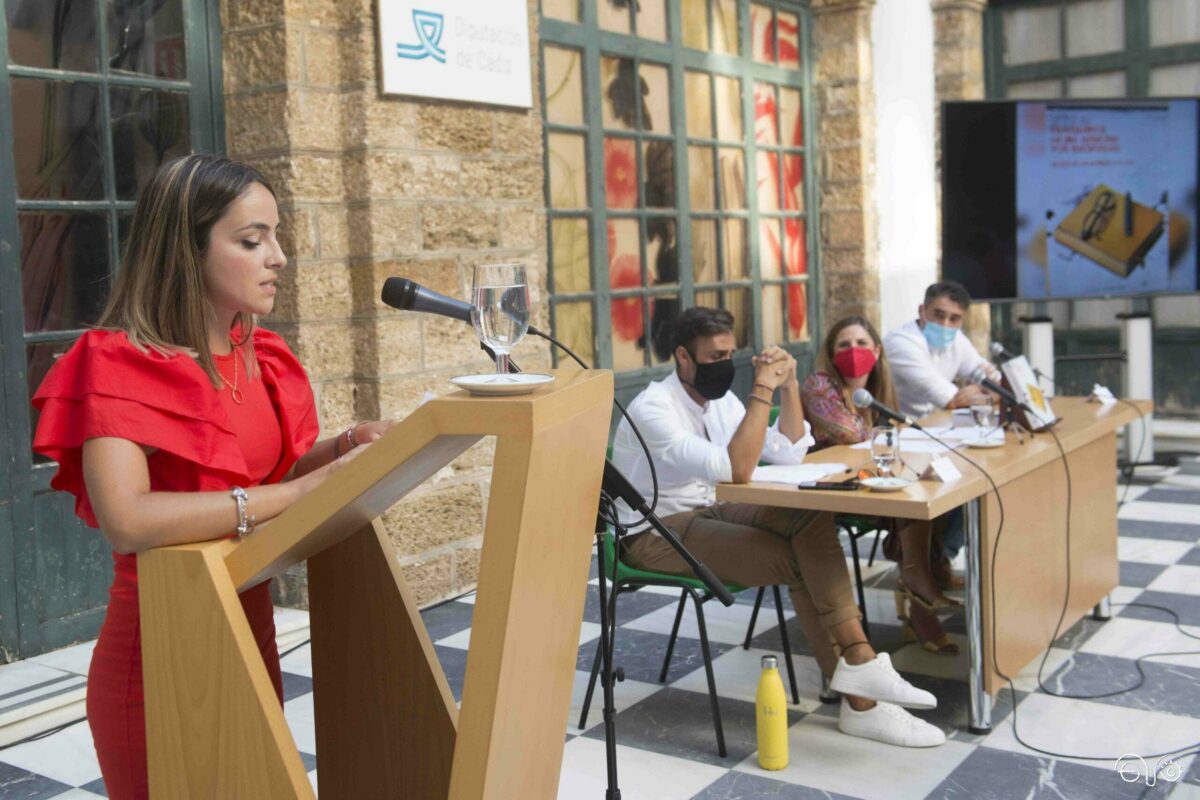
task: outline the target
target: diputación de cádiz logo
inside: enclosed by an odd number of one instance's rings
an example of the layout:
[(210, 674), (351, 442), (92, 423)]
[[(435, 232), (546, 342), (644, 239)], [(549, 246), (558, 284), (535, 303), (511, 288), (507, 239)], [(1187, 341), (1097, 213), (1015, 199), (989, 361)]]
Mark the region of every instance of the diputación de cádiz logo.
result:
[(397, 55), (401, 58), (418, 60), (430, 57), (441, 63), (446, 63), (446, 52), (440, 47), (440, 42), (444, 29), (444, 16), (439, 13), (413, 9), (412, 14), (415, 31), (419, 40), (418, 44), (397, 43)]

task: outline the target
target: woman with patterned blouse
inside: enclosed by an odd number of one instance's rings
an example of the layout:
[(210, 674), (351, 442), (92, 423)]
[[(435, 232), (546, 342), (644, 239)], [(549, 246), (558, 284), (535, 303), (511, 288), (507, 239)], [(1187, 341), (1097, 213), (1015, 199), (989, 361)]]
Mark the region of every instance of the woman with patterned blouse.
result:
[[(825, 338), (818, 360), (818, 371), (808, 376), (801, 387), (801, 396), (806, 420), (810, 423), (817, 448), (841, 444), (848, 445), (866, 441), (877, 420), (873, 410), (856, 408), (850, 400), (855, 390), (865, 388), (883, 405), (895, 408), (895, 394), (890, 371), (877, 331), (869, 321), (859, 316), (850, 316), (834, 324)], [(903, 621), (906, 639), (918, 641), (929, 652), (945, 655), (956, 655), (959, 647), (945, 634), (936, 615), (951, 613), (962, 606), (944, 595), (932, 572), (930, 560), (930, 539), (934, 529), (944, 527), (943, 521), (898, 520), (894, 529), (900, 548), (901, 576), (897, 580), (896, 603), (898, 617)]]

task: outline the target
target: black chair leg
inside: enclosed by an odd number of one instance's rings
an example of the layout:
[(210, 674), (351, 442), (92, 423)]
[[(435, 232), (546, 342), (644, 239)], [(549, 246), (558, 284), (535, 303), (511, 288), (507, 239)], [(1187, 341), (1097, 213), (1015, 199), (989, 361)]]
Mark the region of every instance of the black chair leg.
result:
[(773, 589), (779, 627), (781, 635), (783, 652), (792, 695), (792, 704), (799, 704), (798, 688), (791, 656), (790, 644), (785, 622), (781, 593), (778, 585), (773, 585)]
[(855, 534), (851, 532), (849, 537), (853, 558), (855, 579), (860, 610), (862, 617), (862, 624), (864, 632), (869, 640), (869, 627), (867, 611), (866, 607), (864, 586), (860, 568), (857, 538)]
[[(602, 655), (600, 645), (600, 640), (598, 640), (588, 685), (583, 703), (578, 727), (582, 730), (585, 727), (602, 661), (601, 660)], [(615, 639), (615, 622), (616, 600), (621, 587), (613, 585), (609, 599), (609, 611), (608, 618), (611, 623), (609, 635), (610, 645)]]
[(660, 683), (666, 683), (669, 667), (685, 607), (686, 601), (689, 591), (688, 589), (684, 589), (681, 593), (680, 599), (669, 640), (659, 679)]
[(708, 640), (701, 599), (694, 591), (689, 589), (685, 591), (691, 595), (696, 608), (698, 627), (710, 698), (718, 746), (719, 755), (723, 758), (727, 756), (727, 751), (724, 738), (710, 650)]
[(872, 567), (881, 539), (885, 532), (878, 527), (875, 532), (875, 536), (869, 558), (868, 563), (868, 567)]
[(765, 587), (759, 587), (746, 635), (743, 645), (743, 649), (748, 650), (750, 647), (760, 607), (764, 597)]

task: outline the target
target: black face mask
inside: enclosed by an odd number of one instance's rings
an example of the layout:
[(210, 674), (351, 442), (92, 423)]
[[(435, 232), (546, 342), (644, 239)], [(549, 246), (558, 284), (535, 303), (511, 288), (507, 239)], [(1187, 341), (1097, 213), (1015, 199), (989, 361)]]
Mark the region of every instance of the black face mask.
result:
[(694, 381), (691, 385), (701, 396), (708, 400), (715, 400), (724, 396), (730, 390), (735, 374), (735, 367), (732, 359), (727, 359), (715, 362), (705, 363), (697, 363), (693, 355), (693, 361), (696, 365)]

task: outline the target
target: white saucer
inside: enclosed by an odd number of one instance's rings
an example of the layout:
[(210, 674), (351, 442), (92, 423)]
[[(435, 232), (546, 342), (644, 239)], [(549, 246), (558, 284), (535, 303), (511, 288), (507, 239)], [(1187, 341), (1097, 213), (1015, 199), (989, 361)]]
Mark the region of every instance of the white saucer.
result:
[(555, 376), (538, 373), (523, 373), (501, 374), (490, 374), (458, 376), (450, 379), (451, 383), (475, 395), (499, 396), (529, 394), (540, 386), (553, 381)]
[(1003, 439), (968, 439), (963, 441), (969, 448), (989, 449), (1003, 446), (1005, 443)]
[(912, 485), (913, 481), (907, 479), (895, 477), (871, 477), (860, 480), (860, 484), (874, 491), (887, 492), (893, 492), (900, 491)]

